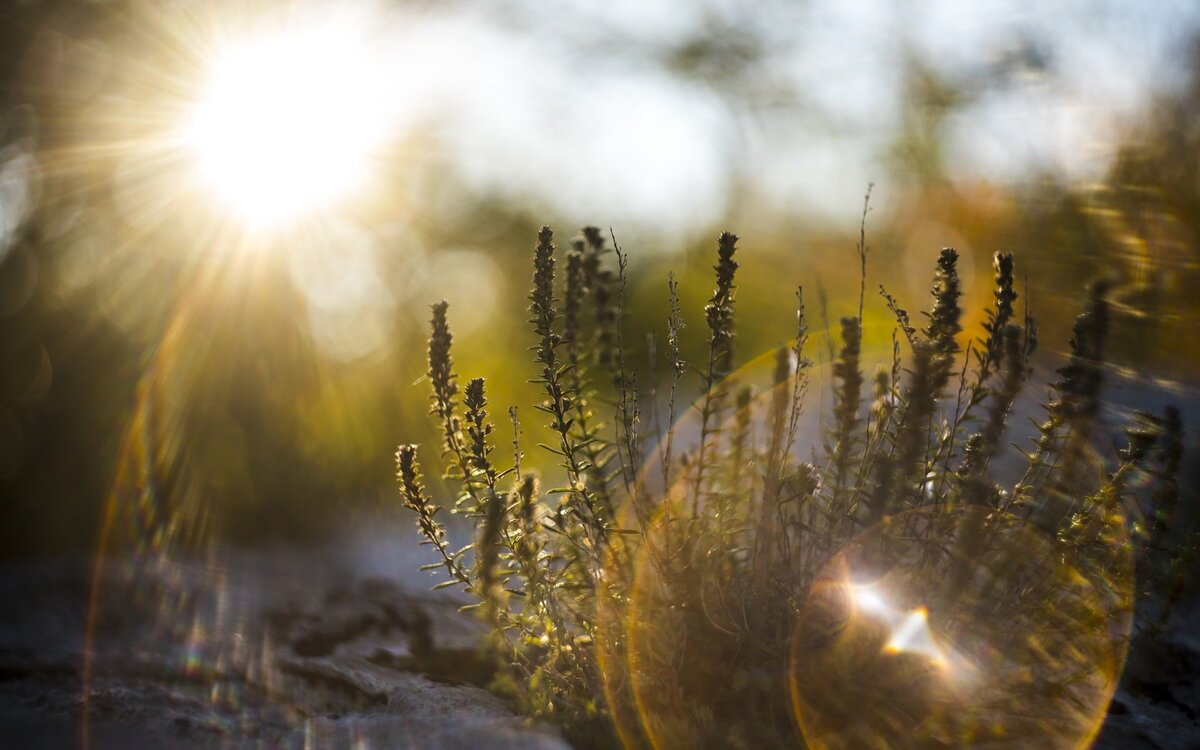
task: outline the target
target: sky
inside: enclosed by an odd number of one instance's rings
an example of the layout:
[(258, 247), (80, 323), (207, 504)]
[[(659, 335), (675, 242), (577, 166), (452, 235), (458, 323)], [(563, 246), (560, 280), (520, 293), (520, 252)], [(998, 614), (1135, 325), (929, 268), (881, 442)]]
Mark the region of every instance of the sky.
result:
[[(663, 224), (676, 231), (695, 216), (729, 211), (733, 182), (748, 188), (749, 200), (778, 211), (801, 210), (842, 220), (855, 217), (865, 184), (889, 179), (886, 158), (906, 118), (905, 63), (914, 59), (961, 92), (964, 102), (940, 125), (949, 176), (957, 180), (1016, 181), (1041, 172), (1074, 183), (1102, 178), (1122, 134), (1135, 125), (1158, 94), (1181, 87), (1200, 12), (1196, 3), (1120, 1), (1025, 4), (1002, 0), (978, 2), (720, 2), (459, 3), (414, 16), (401, 25), (417, 44), (401, 43), (422, 103), (438, 122), (447, 149), (473, 188), (519, 196), (573, 218), (585, 209), (625, 225)], [(712, 59), (682, 68), (688, 50), (707, 52)]]
[[(356, 27), (370, 43), (375, 66), (368, 94), (387, 104), (389, 137), (412, 146), (387, 168), (398, 172), (451, 171), (471, 196), (511, 201), (569, 226), (601, 220), (670, 250), (729, 215), (800, 215), (844, 224), (856, 218), (867, 183), (900, 190), (909, 176), (895, 164), (896, 143), (906, 128), (934, 128), (946, 177), (953, 181), (1011, 183), (1042, 175), (1081, 185), (1102, 177), (1122, 136), (1134, 129), (1158, 96), (1182, 87), (1200, 19), (1200, 4), (1179, 0), (1066, 0), (1033, 4), (1003, 0), (853, 1), (613, 0), (609, 2), (488, 2), (398, 3), (308, 1), (256, 4), (255, 33), (304, 17)], [(160, 64), (142, 59), (148, 37), (192, 55), (189, 67), (171, 71), (173, 92), (188, 97), (225, 47), (246, 33), (220, 3), (134, 4), (122, 25), (85, 29), (55, 47), (54, 66), (33, 58), (56, 92), (99, 89), (125, 69)], [(7, 142), (0, 152), (0, 244), (12, 240), (37, 197), (40, 168), (33, 139), (21, 139), (19, 99), (5, 116)], [(914, 107), (909, 82), (914, 69), (925, 69), (951, 88), (954, 107)]]

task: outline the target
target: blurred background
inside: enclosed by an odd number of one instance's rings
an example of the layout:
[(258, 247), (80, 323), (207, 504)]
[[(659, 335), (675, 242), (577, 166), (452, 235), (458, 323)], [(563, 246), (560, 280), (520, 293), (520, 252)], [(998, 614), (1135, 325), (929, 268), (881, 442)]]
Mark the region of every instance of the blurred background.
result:
[[(1046, 367), (1055, 365), (1091, 277), (1116, 279), (1112, 365), (1125, 380), (1154, 384), (1155, 401), (1187, 399), (1200, 357), (1200, 5), (1186, 0), (1067, 0), (1047, 3), (860, 0), (620, 0), (564, 2), (18, 0), (0, 11), (0, 556), (58, 555), (91, 551), (106, 513), (145, 501), (188, 510), (178, 522), (233, 541), (321, 540), (339, 525), (400, 516), (392, 478), (395, 445), (421, 441), (428, 473), (436, 474), (436, 440), (426, 421), (425, 332), (430, 303), (447, 298), (462, 376), (486, 375), (502, 446), (507, 441), (506, 407), (532, 403), (526, 313), (530, 252), (542, 222), (555, 226), (561, 248), (584, 223), (610, 228), (631, 258), (626, 340), (642, 383), (664, 374), (667, 271), (678, 274), (685, 317), (684, 356), (697, 361), (716, 234), (726, 228), (740, 235), (739, 353), (747, 361), (792, 336), (794, 286), (805, 285), (814, 327), (855, 309), (858, 292), (856, 241), (870, 183), (868, 320), (888, 315), (873, 291), (881, 283), (911, 311), (923, 308), (938, 248), (957, 246), (971, 311), (985, 304), (994, 250), (1015, 252), (1026, 302), (1039, 321)], [(539, 417), (521, 407), (527, 453), (535, 461)], [(888, 325), (878, 325), (868, 345), (888, 345)], [(659, 336), (656, 365), (645, 342), (649, 331)]]

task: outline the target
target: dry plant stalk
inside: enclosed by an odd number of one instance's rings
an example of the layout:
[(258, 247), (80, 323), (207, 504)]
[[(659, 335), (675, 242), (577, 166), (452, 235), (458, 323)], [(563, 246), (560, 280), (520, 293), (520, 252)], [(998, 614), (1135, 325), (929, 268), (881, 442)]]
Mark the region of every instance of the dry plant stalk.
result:
[[(895, 319), (892, 365), (878, 369), (864, 394), (862, 295), (866, 281), (865, 207), (859, 315), (841, 319), (841, 349), (833, 363), (830, 425), (807, 461), (794, 455), (809, 378), (805, 308), (800, 293), (794, 340), (778, 350), (770, 382), (758, 393), (734, 372), (737, 236), (724, 232), (717, 241), (714, 289), (704, 309), (709, 356), (700, 367), (690, 367), (679, 355), (684, 326), (675, 279), (668, 278), (670, 306), (665, 357), (669, 377), (668, 426), (648, 458), (637, 430), (640, 408), (633, 375), (626, 373), (621, 330), (626, 257), (596, 227), (585, 228), (567, 252), (562, 297), (558, 293), (556, 250), (549, 226), (537, 233), (529, 307), (535, 381), (545, 394), (533, 407), (544, 416), (556, 440), (541, 447), (555, 457), (559, 486), (548, 488), (521, 466), (520, 430), (512, 407), (514, 466), (497, 467), (483, 379), (471, 380), (460, 396), (445, 302), (433, 306), (429, 352), (430, 412), (441, 432), (445, 476), (461, 488), (451, 511), (474, 519), (478, 531), (471, 546), (453, 550), (422, 480), (413, 445), (396, 453), (401, 495), (438, 558), (430, 565), (473, 596), (496, 632), (497, 689), (514, 698), (524, 711), (558, 722), (579, 746), (793, 746), (804, 743), (797, 733), (788, 668), (797, 620), (813, 616), (809, 603), (822, 571), (862, 532), (918, 512), (927, 518), (904, 532), (919, 541), (934, 528), (949, 527), (954, 549), (981, 543), (996, 518), (1017, 519), (1043, 530), (1048, 548), (1095, 574), (1130, 516), (1150, 518), (1133, 529), (1135, 542), (1168, 560), (1179, 560), (1180, 545), (1166, 543), (1177, 498), (1182, 428), (1177, 411), (1139, 417), (1115, 468), (1090, 461), (1086, 446), (1098, 436), (1104, 340), (1109, 318), (1102, 284), (1093, 286), (1087, 309), (1075, 323), (1069, 364), (1062, 368), (1020, 481), (1003, 487), (992, 474), (1014, 405), (1029, 379), (1037, 332), (1030, 317), (1017, 318), (1012, 255), (995, 255), (995, 289), (982, 337), (963, 352), (958, 254), (945, 248), (936, 262), (927, 327), (918, 331), (895, 298), (880, 289)], [(701, 393), (691, 410), (700, 434), (690, 443), (676, 431), (677, 397), (690, 370)], [(945, 575), (948, 589), (961, 601), (975, 574), (964, 552)], [(1179, 565), (1145, 576), (1161, 585), (1168, 608)], [(1138, 473), (1154, 477), (1153, 487), (1139, 489), (1130, 479)], [(605, 265), (610, 252), (618, 258), (616, 273)]]

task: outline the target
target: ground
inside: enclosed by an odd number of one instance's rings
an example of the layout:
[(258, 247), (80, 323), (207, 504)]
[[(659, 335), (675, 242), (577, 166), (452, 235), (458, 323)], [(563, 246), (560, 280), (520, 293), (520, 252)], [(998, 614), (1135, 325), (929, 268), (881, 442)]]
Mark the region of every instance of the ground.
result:
[[(204, 750), (211, 748), (522, 748), (567, 749), (567, 745), (552, 729), (518, 718), (504, 702), (482, 689), (488, 671), (476, 654), (481, 630), (473, 618), (459, 612), (453, 596), (428, 593), (425, 579), (404, 581), (383, 577), (320, 551), (229, 554), (184, 565), (151, 557), (136, 563), (112, 560), (99, 562), (98, 595), (90, 616), (92, 639), (86, 689), (89, 748)], [(0, 571), (0, 745), (6, 748), (76, 747), (83, 732), (83, 671), (93, 562), (78, 560), (44, 560), (4, 564)], [(1197, 617), (1178, 618), (1168, 637), (1141, 643), (1132, 655), (1098, 747), (1108, 750), (1183, 750), (1200, 747), (1200, 652), (1197, 629), (1180, 625)]]

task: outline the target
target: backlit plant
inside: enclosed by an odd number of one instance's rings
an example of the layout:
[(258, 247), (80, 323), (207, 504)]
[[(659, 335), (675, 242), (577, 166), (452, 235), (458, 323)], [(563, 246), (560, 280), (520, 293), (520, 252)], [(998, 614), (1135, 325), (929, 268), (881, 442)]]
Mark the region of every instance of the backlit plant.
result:
[[(535, 246), (529, 308), (534, 379), (544, 394), (537, 408), (555, 437), (541, 446), (559, 465), (551, 484), (522, 468), (516, 409), (509, 408), (516, 455), (498, 462), (496, 428), (480, 377), (461, 386), (453, 363), (447, 303), (433, 305), (428, 373), (446, 477), (460, 489), (450, 509), (474, 522), (475, 539), (456, 550), (424, 485), (414, 445), (401, 446), (396, 456), (401, 492), (447, 581), (470, 594), (494, 631), (498, 689), (531, 714), (559, 723), (578, 745), (645, 747), (914, 747), (963, 745), (1075, 747), (1094, 735), (1112, 693), (1131, 633), (1135, 564), (1154, 585), (1171, 586), (1171, 566), (1149, 565), (1161, 553), (1177, 499), (1182, 427), (1177, 411), (1136, 415), (1114, 460), (1105, 460), (1100, 412), (1108, 312), (1104, 285), (1094, 284), (1032, 445), (1022, 450), (1023, 471), (1004, 471), (1006, 426), (1031, 373), (1037, 331), (1030, 316), (1017, 314), (1013, 256), (996, 254), (994, 290), (980, 338), (964, 345), (957, 252), (945, 248), (937, 259), (927, 324), (919, 328), (891, 294), (879, 289), (895, 320), (889, 356), (867, 378), (862, 295), (857, 315), (840, 319), (841, 345), (828, 369), (829, 413), (806, 409), (806, 394), (821, 377), (808, 352), (809, 332), (802, 289), (787, 344), (765, 358), (766, 367), (735, 370), (736, 236), (718, 238), (714, 289), (703, 310), (707, 357), (695, 364), (682, 360), (680, 342), (685, 330), (675, 280), (670, 277), (665, 359), (669, 386), (665, 409), (643, 394), (625, 360), (622, 324), (627, 257), (596, 228), (586, 227), (559, 262), (550, 228), (542, 227)], [(679, 407), (689, 374), (696, 377), (701, 395), (686, 410)], [(666, 412), (666, 429), (644, 428)], [(865, 291), (866, 237), (859, 244)]]

